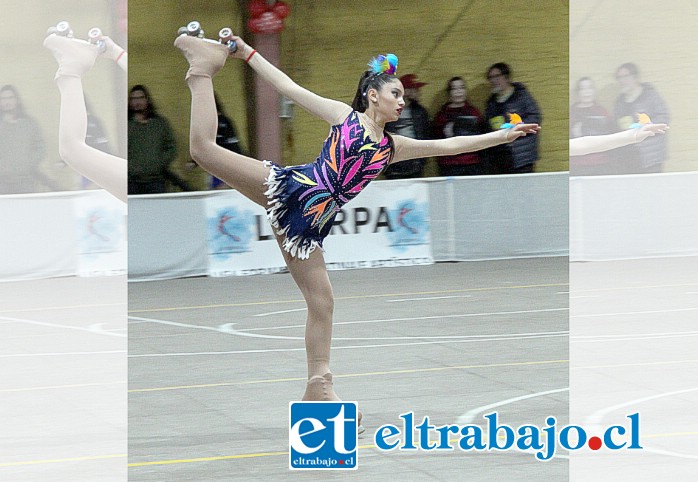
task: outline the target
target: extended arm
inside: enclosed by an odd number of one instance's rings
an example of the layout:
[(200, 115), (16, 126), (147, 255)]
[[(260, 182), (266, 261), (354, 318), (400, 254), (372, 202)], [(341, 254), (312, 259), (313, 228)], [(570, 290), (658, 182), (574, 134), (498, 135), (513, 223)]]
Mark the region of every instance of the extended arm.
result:
[(458, 136), (444, 139), (428, 140), (418, 140), (396, 135), (392, 136), (395, 143), (395, 155), (392, 163), (416, 158), (436, 156), (450, 156), (468, 152), (478, 151), (501, 144), (507, 143), (527, 134), (536, 134), (540, 127), (536, 124), (519, 124), (510, 129), (504, 129), (480, 135), (470, 136)]
[(352, 110), (350, 106), (342, 102), (322, 97), (298, 85), (288, 76), (257, 53), (239, 37), (232, 38), (237, 42), (238, 50), (233, 56), (244, 60), (250, 59), (248, 63), (260, 77), (271, 84), (275, 89), (312, 114), (333, 125), (341, 123)]
[(570, 156), (579, 156), (613, 149), (631, 144), (640, 142), (648, 137), (658, 134), (664, 134), (669, 127), (665, 124), (647, 124), (637, 129), (630, 129), (612, 134), (597, 136), (589, 136), (570, 139), (569, 146)]
[(102, 55), (115, 61), (118, 66), (125, 72), (127, 72), (127, 54), (125, 50), (117, 44), (108, 36), (104, 36), (103, 39), (106, 45), (106, 49)]

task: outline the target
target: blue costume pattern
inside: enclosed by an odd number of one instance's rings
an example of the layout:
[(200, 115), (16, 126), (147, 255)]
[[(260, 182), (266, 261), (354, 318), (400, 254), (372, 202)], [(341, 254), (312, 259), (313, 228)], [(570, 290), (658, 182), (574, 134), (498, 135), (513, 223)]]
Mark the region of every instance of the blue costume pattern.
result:
[(284, 236), (283, 249), (295, 257), (306, 260), (316, 247), (322, 248), (323, 239), (329, 234), (333, 221), (342, 206), (355, 197), (372, 180), (377, 177), (390, 160), (393, 149), (392, 142), (387, 135), (379, 142), (374, 142), (361, 122), (356, 111), (352, 111), (342, 124), (332, 126), (321, 152), (315, 162), (298, 166), (282, 167), (265, 160), (265, 164), (271, 167), (268, 179), (265, 183), (268, 188), (265, 194), (268, 200), (267, 216), (278, 235)]

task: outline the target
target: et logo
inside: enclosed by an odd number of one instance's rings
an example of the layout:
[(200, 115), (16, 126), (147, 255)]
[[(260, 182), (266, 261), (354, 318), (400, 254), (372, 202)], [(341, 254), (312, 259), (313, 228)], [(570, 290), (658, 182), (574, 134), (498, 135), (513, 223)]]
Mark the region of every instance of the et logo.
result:
[(356, 402), (316, 402), (289, 402), (289, 468), (295, 470), (331, 469), (340, 470), (355, 470), (358, 466), (358, 432), (357, 415), (358, 411)]

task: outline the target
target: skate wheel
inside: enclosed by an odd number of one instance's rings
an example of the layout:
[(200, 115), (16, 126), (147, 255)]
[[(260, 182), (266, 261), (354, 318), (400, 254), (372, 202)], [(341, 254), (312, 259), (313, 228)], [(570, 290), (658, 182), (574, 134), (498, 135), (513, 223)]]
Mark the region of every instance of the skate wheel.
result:
[(198, 36), (200, 35), (202, 31), (200, 23), (197, 21), (192, 21), (187, 25), (186, 30), (187, 28), (187, 33), (192, 36)]
[(63, 36), (72, 36), (72, 31), (68, 22), (66, 21), (60, 21), (56, 26), (56, 34)]
[(97, 27), (94, 27), (88, 31), (88, 37), (91, 41), (95, 41), (103, 36), (102, 33), (101, 29)]
[(54, 26), (47, 28), (47, 32), (46, 35), (48, 36), (53, 34), (57, 34), (57, 30), (55, 26)]
[(226, 42), (232, 40), (233, 33), (231, 29), (227, 27), (220, 30), (219, 35), (221, 42)]
[(187, 27), (180, 27), (177, 32), (177, 36), (183, 35), (188, 33)]

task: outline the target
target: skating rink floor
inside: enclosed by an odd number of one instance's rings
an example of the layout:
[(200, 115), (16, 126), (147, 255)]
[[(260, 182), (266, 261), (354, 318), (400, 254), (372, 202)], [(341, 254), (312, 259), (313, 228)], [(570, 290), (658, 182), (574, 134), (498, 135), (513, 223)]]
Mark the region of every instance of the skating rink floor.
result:
[(135, 283), (129, 285), (129, 481), (283, 480), (294, 477), (316, 480), (347, 478), (366, 480), (497, 480), (567, 480), (567, 453), (547, 463), (538, 462), (530, 452), (477, 453), (383, 452), (374, 447), (373, 433), (384, 423), (398, 424), (400, 413), (413, 410), (418, 421), (428, 415), (433, 425), (474, 423), (484, 425), (482, 414), (497, 410), (504, 423), (544, 425), (545, 416), (555, 415), (562, 425), (568, 422), (568, 258), (541, 258), (330, 272), (336, 299), (332, 360), (336, 391), (344, 400), (356, 400), (364, 414), (365, 433), (359, 439), (358, 471), (289, 472), (288, 454), (288, 403), (303, 395), (306, 377), (304, 342), (305, 309), (303, 300), (288, 274), (219, 279), (203, 278)]
[[(332, 361), (337, 393), (345, 399), (358, 401), (367, 431), (359, 439), (359, 469), (352, 472), (291, 472), (288, 468), (288, 403), (302, 395), (305, 383), (304, 304), (288, 274), (219, 279), (199, 278), (137, 283), (128, 285), (128, 421), (127, 416), (126, 278), (122, 277), (55, 279), (0, 283), (0, 341), (2, 429), (0, 433), (0, 481), (125, 481), (129, 481), (338, 479), (385, 480), (491, 480), (616, 481), (693, 480), (698, 470), (698, 258), (674, 258), (569, 264), (565, 257), (330, 272), (337, 299)], [(559, 427), (574, 422), (596, 436), (611, 425), (628, 425), (626, 415), (639, 412), (642, 450), (558, 450), (552, 462), (538, 462), (530, 452), (381, 452), (372, 437), (382, 424), (400, 425), (399, 414), (412, 410), (418, 420), (428, 415), (432, 424), (485, 424), (482, 415), (497, 410), (504, 424), (544, 426), (545, 417), (555, 415)]]

